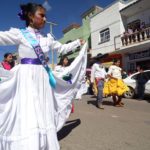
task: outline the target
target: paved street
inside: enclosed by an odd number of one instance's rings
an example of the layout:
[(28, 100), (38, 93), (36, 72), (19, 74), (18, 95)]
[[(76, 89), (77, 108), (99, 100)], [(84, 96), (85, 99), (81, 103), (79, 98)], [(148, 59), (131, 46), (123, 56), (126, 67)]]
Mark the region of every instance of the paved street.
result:
[(146, 101), (140, 101), (134, 100), (124, 99), (125, 104), (124, 108), (120, 108), (112, 106), (111, 98), (104, 99), (105, 110), (101, 110), (96, 108), (95, 103), (95, 98), (90, 97), (92, 96), (85, 95), (82, 101), (75, 101), (75, 113), (71, 114), (70, 118), (65, 126), (58, 135), (60, 144), (61, 146), (61, 150), (150, 150), (150, 103)]

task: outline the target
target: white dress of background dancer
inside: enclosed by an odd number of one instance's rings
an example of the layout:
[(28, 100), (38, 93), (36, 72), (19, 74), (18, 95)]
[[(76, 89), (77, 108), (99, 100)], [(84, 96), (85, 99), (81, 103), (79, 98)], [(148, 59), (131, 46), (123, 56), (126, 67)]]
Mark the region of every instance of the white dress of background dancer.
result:
[[(81, 77), (83, 78), (79, 80), (81, 81), (78, 85), (77, 83), (78, 87), (77, 85), (75, 89), (76, 90), (76, 94), (74, 98), (78, 100), (81, 100), (83, 94), (87, 93), (89, 85), (86, 83), (86, 80), (85, 75)], [(55, 68), (55, 70), (54, 70), (56, 75), (58, 75), (58, 76), (62, 74), (62, 72), (63, 72), (70, 67), (67, 66), (65, 67), (61, 65), (57, 65)]]
[[(57, 138), (57, 131), (61, 129), (65, 122), (68, 117), (71, 110), (71, 101), (76, 93), (74, 89), (77, 87), (81, 79), (85, 72), (86, 66), (86, 43), (82, 48), (79, 55), (71, 65), (64, 72), (57, 76), (54, 74), (57, 84), (55, 90), (50, 86), (48, 74), (42, 65), (20, 64), (14, 67), (11, 71), (7, 71), (1, 68), (0, 69), (0, 77), (3, 79), (0, 83), (0, 150), (59, 150), (59, 144)], [(37, 58), (33, 48), (23, 36), (19, 29), (13, 28), (8, 31), (0, 32), (0, 45), (18, 45), (18, 53), (20, 58)], [(49, 33), (45, 38), (38, 32), (38, 38), (41, 46), (44, 53), (48, 53), (50, 49), (54, 50), (58, 50), (58, 53), (71, 51), (80, 45), (79, 39), (69, 44), (63, 45), (53, 39), (53, 38)], [(67, 82), (62, 79), (62, 75), (68, 73), (69, 71), (73, 75), (72, 80), (72, 84), (68, 84)], [(30, 27), (28, 27), (29, 32), (36, 38), (35, 31)]]
[(88, 91), (89, 86), (87, 82), (86, 81), (86, 76), (84, 76), (79, 87), (78, 88), (77, 95), (76, 93), (75, 99), (77, 100), (81, 100), (82, 99), (82, 95), (87, 93)]

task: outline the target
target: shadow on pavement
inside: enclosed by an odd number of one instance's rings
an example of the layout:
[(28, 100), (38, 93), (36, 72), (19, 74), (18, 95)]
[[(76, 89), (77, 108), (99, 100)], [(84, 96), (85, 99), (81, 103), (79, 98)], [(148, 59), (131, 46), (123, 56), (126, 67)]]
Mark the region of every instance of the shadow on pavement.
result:
[(92, 95), (91, 98), (96, 98), (96, 96), (94, 95)]
[(111, 101), (103, 101), (103, 105), (115, 106), (113, 105), (115, 104)]
[[(88, 103), (86, 104), (91, 104), (95, 106), (96, 107), (97, 107), (97, 103), (96, 100), (90, 100), (86, 102)], [(103, 104), (104, 105), (106, 105), (113, 106), (113, 102), (109, 101), (105, 101), (104, 99)]]
[(66, 122), (64, 127), (57, 133), (57, 136), (59, 141), (66, 137), (71, 131), (79, 125), (81, 124), (81, 120), (80, 119), (76, 119), (74, 120), (68, 121)]
[(148, 101), (146, 102), (150, 103), (150, 95), (146, 95), (145, 94), (144, 99), (140, 99), (136, 96), (133, 100), (142, 101)]
[(88, 103), (86, 104), (91, 104), (95, 106), (96, 108), (97, 106), (96, 100), (90, 100), (86, 102)]

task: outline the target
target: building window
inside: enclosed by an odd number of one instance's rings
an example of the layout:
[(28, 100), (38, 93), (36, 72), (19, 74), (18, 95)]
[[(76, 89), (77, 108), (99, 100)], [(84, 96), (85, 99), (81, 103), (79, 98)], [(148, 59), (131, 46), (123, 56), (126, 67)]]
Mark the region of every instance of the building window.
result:
[(110, 40), (110, 32), (109, 28), (106, 29), (100, 32), (100, 43), (102, 43), (106, 42)]

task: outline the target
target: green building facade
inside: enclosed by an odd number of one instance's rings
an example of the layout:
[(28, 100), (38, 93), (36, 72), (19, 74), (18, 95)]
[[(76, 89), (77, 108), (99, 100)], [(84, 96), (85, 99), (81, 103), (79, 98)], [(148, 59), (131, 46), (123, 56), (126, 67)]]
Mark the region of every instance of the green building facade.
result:
[[(88, 43), (88, 47), (89, 51), (88, 53), (90, 53), (91, 45), (91, 38), (90, 21), (90, 17), (94, 16), (95, 15), (104, 9), (100, 8), (102, 7), (97, 6), (93, 6), (81, 15), (82, 21), (82, 25), (76, 24), (78, 23), (73, 23), (67, 27), (63, 30), (63, 36), (59, 41), (64, 44), (67, 43), (68, 43), (75, 40), (79, 38), (81, 38), (87, 41)], [(69, 53), (67, 54), (68, 58), (73, 60), (78, 54), (79, 52), (78, 48), (74, 53)], [(87, 54), (89, 55), (91, 54)]]

